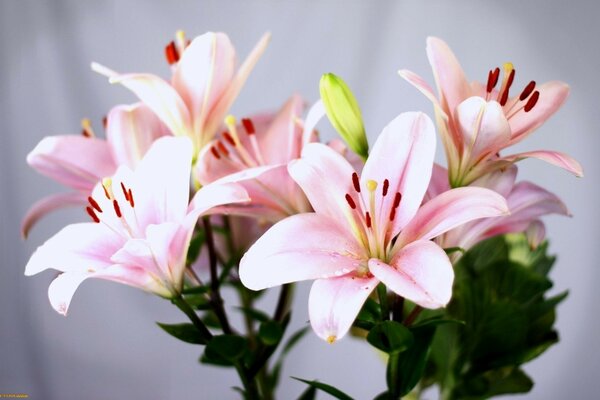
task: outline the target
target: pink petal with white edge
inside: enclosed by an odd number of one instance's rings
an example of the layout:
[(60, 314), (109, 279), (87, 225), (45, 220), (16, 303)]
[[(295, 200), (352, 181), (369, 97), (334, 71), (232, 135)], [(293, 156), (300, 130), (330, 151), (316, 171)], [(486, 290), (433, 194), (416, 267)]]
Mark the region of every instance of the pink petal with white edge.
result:
[(111, 264), (110, 258), (125, 242), (124, 238), (115, 234), (112, 230), (103, 224), (97, 223), (80, 223), (66, 226), (60, 231), (48, 240), (33, 253), (25, 268), (25, 275), (30, 276), (50, 268), (65, 272), (82, 272), (90, 270), (99, 270), (105, 268)]
[(142, 73), (120, 74), (96, 63), (92, 63), (92, 70), (108, 77), (110, 83), (114, 84), (119, 83), (130, 90), (158, 116), (166, 126), (170, 129), (172, 134), (177, 136), (192, 135), (192, 130), (191, 117), (185, 103), (175, 89), (168, 83), (161, 78), (152, 74)]
[(346, 228), (327, 216), (312, 213), (291, 216), (279, 222), (272, 227), (260, 238), (256, 242), (243, 257), (240, 264), (240, 278), (243, 284), (250, 289), (257, 290), (302, 280), (334, 277), (349, 273), (365, 263), (366, 255), (363, 249), (349, 233)]
[(484, 218), (501, 216), (509, 214), (509, 209), (505, 199), (497, 193), (488, 189), (473, 187), (463, 187), (450, 190), (439, 195), (422, 206), (407, 226), (403, 229), (394, 245), (394, 249), (399, 249), (406, 244), (418, 240), (428, 240), (436, 237), (456, 227), (473, 220)]
[(539, 99), (533, 108), (528, 112), (521, 111), (517, 113), (509, 119), (512, 134), (511, 145), (520, 141), (526, 137), (546, 121), (562, 106), (568, 96), (570, 89), (568, 85), (562, 82), (556, 81), (550, 81), (535, 88), (539, 93)]
[[(288, 166), (288, 171), (290, 175), (298, 184), (302, 188), (313, 208), (317, 213), (334, 219), (343, 226), (349, 226), (352, 230), (355, 223), (354, 213), (345, 199), (346, 194), (356, 196), (352, 183), (352, 176), (355, 171), (345, 158), (335, 151), (324, 144), (316, 143), (309, 143), (304, 147), (301, 159), (291, 162)], [(354, 196), (354, 202), (359, 200)]]
[(166, 221), (177, 222), (183, 220), (188, 206), (189, 196), (190, 177), (192, 158), (192, 144), (189, 138), (185, 137), (178, 138), (170, 137), (164, 137), (156, 140), (139, 164), (134, 174), (135, 181), (134, 188), (135, 207), (138, 224), (143, 231), (148, 224), (159, 224)]
[(501, 159), (510, 162), (516, 162), (526, 158), (537, 158), (564, 169), (578, 177), (583, 177), (583, 168), (575, 159), (564, 153), (553, 151), (543, 151), (533, 151), (516, 154), (504, 157)]
[(61, 193), (45, 197), (32, 205), (23, 219), (21, 227), (22, 237), (27, 238), (28, 234), (31, 229), (42, 217), (51, 212), (61, 208), (72, 206), (81, 206), (87, 203), (87, 194), (80, 192), (71, 192), (67, 193)]
[(319, 121), (326, 115), (326, 111), (322, 100), (319, 100), (313, 104), (310, 109), (305, 120), (302, 137), (303, 145), (311, 142), (314, 136), (315, 128)]
[(416, 88), (432, 102), (435, 108), (439, 108), (442, 113), (444, 112), (441, 107), (437, 98), (433, 90), (427, 82), (423, 78), (409, 70), (403, 69), (398, 71), (399, 75)]
[(486, 174), (472, 182), (470, 186), (487, 188), (493, 190), (506, 198), (509, 195), (515, 184), (518, 169), (516, 165), (511, 165), (502, 169), (498, 169)]
[(199, 216), (206, 214), (220, 206), (237, 203), (246, 203), (250, 201), (247, 191), (241, 185), (234, 183), (212, 183), (201, 188), (194, 196), (188, 208), (188, 213), (183, 224), (184, 229), (192, 228)]
[(435, 79), (440, 94), (441, 104), (447, 115), (452, 116), (456, 107), (465, 99), (470, 96), (470, 86), (460, 65), (454, 54), (445, 42), (440, 39), (433, 37), (427, 37), (427, 54)]
[[(430, 180), (435, 149), (435, 128), (429, 117), (422, 113), (416, 112), (410, 112), (401, 114), (389, 123), (381, 133), (372, 149), (361, 174), (362, 194), (365, 204), (369, 204), (370, 194), (366, 186), (368, 180), (374, 180), (378, 185), (375, 197), (375, 204), (381, 204), (379, 215), (379, 226), (387, 226), (397, 192), (402, 195), (399, 207), (396, 209), (391, 234), (392, 238), (413, 218), (422, 201)], [(386, 179), (390, 182), (387, 195), (383, 197), (383, 186)]]
[(318, 279), (313, 283), (309, 297), (309, 317), (313, 329), (319, 337), (331, 343), (345, 336), (352, 325), (362, 306), (372, 291), (379, 282), (376, 278), (361, 278), (348, 275), (340, 277), (327, 279)]
[(465, 153), (462, 157), (470, 160), (469, 164), (462, 167), (467, 168), (485, 157), (493, 155), (508, 144), (511, 136), (510, 127), (503, 110), (499, 103), (492, 101), (488, 102), (484, 99), (480, 97), (470, 97), (458, 105), (456, 109), (455, 117), (461, 132), (465, 149)]
[(451, 189), (450, 187), (447, 169), (434, 162), (431, 179), (424, 198), (424, 202), (428, 201), (442, 193)]
[(224, 92), (211, 110), (210, 117), (206, 122), (204, 132), (207, 134), (202, 139), (201, 145), (211, 140), (219, 126), (221, 126), (224, 118), (226, 114), (243, 87), (249, 75), (266, 49), (271, 37), (270, 33), (265, 33), (239, 68), (236, 74), (233, 78), (230, 84)]
[(86, 279), (92, 276), (92, 273), (84, 272), (72, 272), (62, 273), (52, 281), (48, 289), (48, 296), (52, 307), (59, 313), (65, 316), (67, 315), (68, 309), (72, 298), (79, 285)]
[(156, 139), (169, 133), (167, 127), (161, 122), (153, 111), (142, 103), (138, 103), (131, 105), (122, 105), (112, 108), (107, 117), (106, 135), (113, 157), (118, 165), (126, 165), (133, 170)]
[(277, 113), (273, 119), (268, 129), (260, 138), (260, 147), (266, 164), (279, 164), (286, 163), (292, 160), (300, 157), (302, 146), (302, 130), (297, 121), (302, 114), (303, 110), (303, 101), (300, 96), (294, 95), (289, 99)]
[(204, 122), (210, 111), (225, 91), (233, 78), (235, 66), (235, 50), (227, 35), (223, 33), (209, 32), (195, 38), (185, 50), (173, 73), (172, 84), (193, 114), (192, 117), (196, 132), (203, 126)]
[(454, 276), (453, 268), (445, 252), (433, 242), (421, 240), (409, 244), (394, 256), (389, 265), (377, 259), (369, 259), (369, 268), (372, 274), (398, 295), (402, 296), (425, 308), (435, 309), (446, 305), (450, 301)]
[(112, 175), (116, 169), (107, 141), (95, 138), (88, 138), (81, 136), (65, 135), (63, 136), (50, 136), (42, 139), (34, 149), (28, 154), (27, 159), (28, 164), (40, 173), (53, 179), (71, 188), (90, 192), (98, 180), (105, 176)]

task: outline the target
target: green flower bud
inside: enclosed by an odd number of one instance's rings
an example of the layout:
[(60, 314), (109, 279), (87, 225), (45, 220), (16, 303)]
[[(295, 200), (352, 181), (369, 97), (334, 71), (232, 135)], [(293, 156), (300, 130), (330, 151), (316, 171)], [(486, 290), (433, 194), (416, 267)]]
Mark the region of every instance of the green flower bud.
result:
[(339, 77), (331, 73), (327, 73), (322, 76), (320, 83), (320, 94), (328, 117), (331, 123), (352, 151), (353, 151), (364, 159), (368, 157), (368, 144), (363, 123), (360, 109), (356, 100), (350, 89), (344, 81)]

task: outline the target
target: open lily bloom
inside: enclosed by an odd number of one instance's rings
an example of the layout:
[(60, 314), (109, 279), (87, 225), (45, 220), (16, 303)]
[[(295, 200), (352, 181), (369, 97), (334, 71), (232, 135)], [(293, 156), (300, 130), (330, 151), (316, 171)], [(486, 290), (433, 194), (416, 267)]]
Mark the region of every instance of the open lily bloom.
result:
[(397, 294), (427, 308), (443, 307), (450, 300), (454, 271), (444, 250), (429, 240), (466, 222), (479, 218), (503, 215), (507, 212), (506, 201), (492, 190), (477, 188), (460, 188), (446, 192), (420, 207), (429, 182), (435, 149), (435, 131), (431, 120), (423, 113), (404, 113), (393, 120), (382, 132), (370, 153), (360, 177), (347, 160), (328, 146), (316, 143), (305, 145), (301, 159), (290, 164), (289, 172), (306, 194), (315, 212), (295, 215), (278, 222), (257, 241), (244, 256), (240, 265), (240, 279), (247, 288), (258, 290), (295, 281), (314, 279), (309, 299), (309, 311), (312, 327), (321, 338), (332, 342), (346, 334), (371, 291), (381, 282)]
[[(292, 96), (276, 114), (242, 119), (241, 124), (237, 126), (233, 117), (226, 118), (227, 130), (219, 137), (207, 145), (201, 152), (194, 169), (195, 177), (201, 184), (233, 182), (242, 184), (247, 191), (252, 200), (250, 204), (241, 206), (231, 205), (225, 208), (232, 214), (253, 216), (273, 223), (287, 216), (311, 210), (305, 195), (289, 174), (287, 168), (288, 163), (300, 157), (303, 146), (303, 128), (299, 120), (303, 110), (303, 100), (298, 96)], [(311, 134), (309, 140), (315, 139)]]
[(156, 141), (133, 173), (127, 166), (120, 167), (114, 176), (97, 184), (88, 200), (87, 212), (93, 222), (68, 225), (36, 250), (26, 266), (25, 275), (33, 275), (51, 267), (62, 272), (49, 286), (49, 298), (54, 310), (66, 315), (73, 294), (82, 281), (88, 278), (100, 278), (130, 285), (166, 297), (176, 296), (181, 292), (187, 252), (197, 218), (212, 208), (226, 203), (248, 201), (247, 193), (239, 185), (210, 185), (198, 191), (188, 206), (189, 186), (192, 157), (192, 145), (190, 139), (166, 137)]
[(270, 35), (265, 34), (236, 72), (235, 67), (235, 50), (226, 34), (209, 32), (195, 38), (187, 45), (183, 39), (178, 40), (179, 46), (169, 44), (166, 51), (168, 61), (173, 64), (171, 83), (150, 73), (136, 73), (120, 74), (96, 63), (92, 63), (92, 69), (108, 77), (111, 83), (119, 83), (135, 93), (163, 122), (169, 129), (173, 135), (180, 136), (184, 135), (191, 137), (196, 152), (212, 139), (222, 124), (223, 119), (243, 86), (247, 78), (267, 46)]
[[(473, 221), (447, 232), (436, 239), (437, 243), (444, 248), (459, 247), (466, 250), (483, 240), (498, 235), (508, 233), (525, 232), (532, 247), (536, 246), (544, 240), (545, 234), (545, 228), (539, 218), (549, 214), (570, 215), (564, 203), (554, 194), (530, 182), (525, 181), (516, 183), (517, 167), (513, 165), (503, 170), (497, 170), (474, 181), (470, 186), (475, 187), (483, 187), (491, 189), (505, 197), (510, 211), (510, 215)], [(447, 178), (447, 171), (436, 164), (426, 198), (432, 198), (450, 189)], [(454, 253), (453, 258), (457, 259), (458, 253)]]
[(45, 215), (57, 209), (70, 206), (87, 204), (87, 198), (98, 181), (113, 174), (119, 165), (126, 165), (134, 169), (154, 140), (167, 133), (166, 129), (150, 110), (140, 103), (132, 105), (122, 105), (114, 107), (109, 113), (106, 120), (106, 128), (107, 140), (96, 137), (88, 120), (84, 119), (82, 123), (83, 128), (81, 136), (70, 135), (50, 136), (43, 139), (27, 156), (27, 163), (40, 173), (70, 188), (71, 192), (61, 193), (46, 197), (34, 204), (23, 219), (21, 230), (25, 237), (36, 222)]
[(438, 89), (437, 98), (431, 87), (419, 76), (407, 70), (399, 71), (400, 75), (422, 92), (434, 105), (438, 127), (443, 141), (450, 171), (450, 181), (453, 187), (466, 185), (488, 172), (529, 157), (540, 159), (563, 168), (578, 176), (584, 175), (579, 163), (564, 153), (552, 151), (533, 151), (504, 156), (499, 155), (500, 151), (522, 140), (541, 125), (557, 111), (567, 98), (570, 89), (564, 82), (552, 81), (539, 85), (534, 81), (529, 82), (518, 95), (510, 94), (516, 71), (511, 63), (504, 64), (504, 77), (497, 90), (500, 77), (500, 68), (490, 70), (486, 85), (479, 82), (469, 83), (455, 56), (446, 43), (437, 38), (431, 37), (427, 39), (427, 53)]

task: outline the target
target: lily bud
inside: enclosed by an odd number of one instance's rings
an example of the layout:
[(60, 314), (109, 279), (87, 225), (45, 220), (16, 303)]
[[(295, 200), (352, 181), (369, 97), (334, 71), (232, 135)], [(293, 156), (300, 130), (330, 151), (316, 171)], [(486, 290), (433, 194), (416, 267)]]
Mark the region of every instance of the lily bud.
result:
[(320, 83), (320, 94), (328, 117), (331, 123), (352, 151), (353, 151), (364, 159), (368, 157), (368, 144), (363, 123), (360, 109), (356, 100), (350, 89), (341, 78), (331, 73), (327, 73), (322, 76)]

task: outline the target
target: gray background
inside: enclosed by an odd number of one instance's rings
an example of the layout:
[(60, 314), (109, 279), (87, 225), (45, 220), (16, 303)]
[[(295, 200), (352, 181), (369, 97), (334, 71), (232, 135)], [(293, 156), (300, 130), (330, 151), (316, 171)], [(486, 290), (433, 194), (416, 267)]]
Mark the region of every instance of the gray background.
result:
[[(560, 256), (553, 272), (557, 291), (572, 290), (568, 300), (560, 307), (558, 323), (562, 342), (526, 368), (537, 384), (527, 399), (593, 399), (600, 388), (597, 296), (599, 247), (597, 185), (600, 113), (598, 108), (599, 8), (593, 1), (380, 1), (375, 3), (344, 1), (295, 2), (283, 1), (240, 2), (50, 1), (1, 1), (0, 6), (0, 119), (0, 214), (2, 264), (0, 270), (0, 393), (26, 393), (36, 399), (86, 399), (131, 398), (166, 399), (235, 398), (230, 387), (239, 383), (230, 371), (197, 365), (200, 348), (174, 341), (154, 326), (154, 321), (183, 322), (183, 316), (167, 302), (128, 287), (96, 280), (85, 282), (76, 294), (67, 319), (52, 311), (47, 300), (47, 287), (54, 274), (48, 272), (30, 279), (23, 276), (24, 266), (33, 250), (68, 221), (82, 219), (81, 210), (57, 213), (43, 220), (25, 243), (19, 236), (19, 223), (27, 208), (38, 198), (61, 189), (26, 166), (25, 156), (43, 136), (79, 132), (79, 118), (90, 116), (99, 130), (99, 120), (111, 105), (134, 101), (133, 96), (122, 88), (112, 86), (89, 70), (89, 61), (96, 60), (120, 71), (152, 71), (168, 77), (162, 50), (177, 28), (185, 29), (190, 37), (213, 29), (227, 32), (243, 58), (265, 30), (273, 32), (273, 40), (235, 106), (237, 114), (278, 107), (294, 90), (312, 102), (317, 98), (319, 75), (330, 70), (344, 77), (357, 92), (371, 140), (389, 120), (402, 111), (423, 110), (431, 115), (431, 106), (424, 98), (395, 74), (400, 67), (410, 68), (433, 82), (424, 49), (426, 35), (442, 36), (454, 49), (471, 79), (486, 80), (488, 69), (510, 60), (516, 65), (518, 87), (533, 79), (539, 82), (557, 78), (572, 85), (571, 97), (560, 112), (516, 150), (553, 149), (568, 152), (583, 164), (587, 176), (581, 180), (539, 161), (523, 161), (520, 175), (562, 195), (575, 217), (571, 219), (555, 217), (546, 219), (552, 251)], [(370, 398), (384, 389), (384, 365), (366, 344), (349, 338), (331, 346), (311, 336), (292, 353), (283, 375), (318, 379), (340, 386), (357, 398)], [(293, 324), (301, 327), (307, 320), (306, 299), (308, 284), (299, 287)], [(300, 383), (284, 378), (279, 397), (292, 399), (304, 388)], [(265, 301), (272, 307), (272, 296)]]

